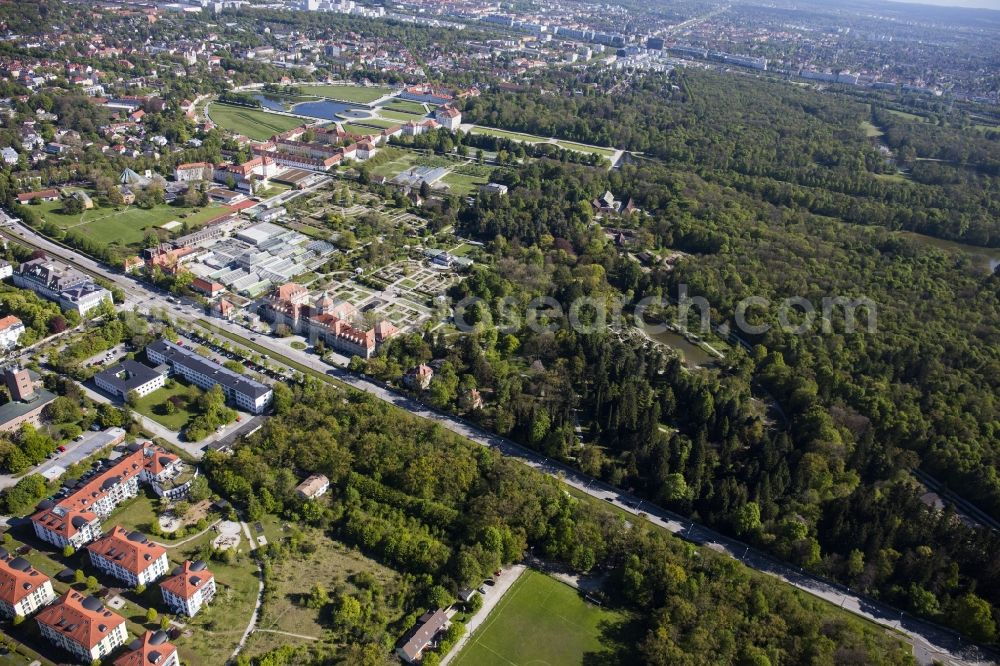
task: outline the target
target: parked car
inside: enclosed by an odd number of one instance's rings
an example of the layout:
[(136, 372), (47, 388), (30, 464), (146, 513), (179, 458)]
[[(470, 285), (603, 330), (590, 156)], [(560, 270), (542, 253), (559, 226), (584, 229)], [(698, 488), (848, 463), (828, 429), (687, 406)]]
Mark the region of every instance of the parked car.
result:
[(67, 446), (61, 445), (56, 449), (61, 453), (62, 453), (66, 452), (67, 448), (65, 447)]

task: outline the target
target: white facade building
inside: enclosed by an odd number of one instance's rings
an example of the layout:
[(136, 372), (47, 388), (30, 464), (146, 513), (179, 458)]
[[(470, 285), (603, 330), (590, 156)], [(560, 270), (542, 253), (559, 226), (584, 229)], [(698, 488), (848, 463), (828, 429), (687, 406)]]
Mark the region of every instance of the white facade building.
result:
[(105, 573), (125, 582), (131, 587), (149, 584), (166, 574), (169, 565), (165, 549), (150, 540), (140, 532), (125, 530), (122, 526), (117, 526), (105, 536), (88, 546), (89, 557), (92, 564)]
[(216, 593), (216, 585), (214, 576), (202, 561), (185, 561), (182, 566), (177, 567), (172, 571), (171, 576), (160, 583), (161, 592), (164, 602), (173, 612), (191, 617), (195, 616), (202, 606), (210, 602)]

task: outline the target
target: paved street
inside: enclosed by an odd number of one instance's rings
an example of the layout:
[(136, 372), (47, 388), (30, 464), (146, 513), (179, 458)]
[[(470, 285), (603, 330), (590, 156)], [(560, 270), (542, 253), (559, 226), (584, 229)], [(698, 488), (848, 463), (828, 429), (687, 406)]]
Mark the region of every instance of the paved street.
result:
[[(746, 565), (779, 578), (800, 589), (862, 617), (905, 634), (914, 644), (916, 654), (923, 664), (935, 659), (946, 664), (985, 664), (998, 658), (993, 652), (988, 654), (960, 639), (954, 632), (911, 617), (890, 606), (865, 597), (790, 565), (779, 562), (749, 546), (648, 503), (597, 480), (588, 477), (504, 438), (481, 429), (461, 418), (440, 413), (415, 400), (342, 369), (330, 368), (315, 356), (287, 347), (264, 335), (257, 335), (257, 344), (330, 375), (353, 387), (419, 416), (433, 421), (481, 445), (489, 447), (559, 479), (582, 492), (615, 505), (625, 511), (695, 543), (707, 546), (741, 560)], [(131, 303), (145, 307), (156, 307), (169, 312), (176, 318), (190, 322), (207, 317), (196, 308), (168, 303), (166, 294), (156, 292), (135, 278), (111, 271), (94, 261), (38, 235), (24, 225), (16, 224), (14, 233), (31, 244), (102, 275), (125, 288)], [(238, 325), (213, 318), (213, 325), (245, 338), (248, 333)]]

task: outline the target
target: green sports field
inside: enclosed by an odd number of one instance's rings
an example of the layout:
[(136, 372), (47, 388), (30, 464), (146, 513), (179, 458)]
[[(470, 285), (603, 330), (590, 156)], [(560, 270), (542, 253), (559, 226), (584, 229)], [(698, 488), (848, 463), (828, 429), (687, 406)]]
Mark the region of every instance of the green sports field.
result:
[(309, 122), (301, 118), (280, 115), (257, 109), (215, 102), (208, 107), (208, 114), (213, 122), (224, 129), (244, 135), (254, 140), (263, 141), (270, 139), (273, 135)]
[(609, 626), (620, 625), (624, 619), (621, 614), (603, 609), (582, 599), (577, 590), (544, 574), (529, 569), (522, 574), (453, 661), (454, 666), (557, 666), (588, 663), (616, 648), (602, 641), (602, 632)]
[(142, 242), (147, 231), (152, 230), (170, 221), (187, 222), (191, 228), (195, 228), (207, 221), (219, 217), (227, 212), (228, 208), (214, 203), (204, 208), (194, 209), (182, 208), (161, 204), (146, 210), (135, 206), (119, 206), (119, 211), (112, 208), (95, 208), (76, 215), (62, 214), (62, 202), (46, 202), (34, 207), (45, 221), (53, 223), (65, 230), (77, 232), (101, 244), (136, 245)]

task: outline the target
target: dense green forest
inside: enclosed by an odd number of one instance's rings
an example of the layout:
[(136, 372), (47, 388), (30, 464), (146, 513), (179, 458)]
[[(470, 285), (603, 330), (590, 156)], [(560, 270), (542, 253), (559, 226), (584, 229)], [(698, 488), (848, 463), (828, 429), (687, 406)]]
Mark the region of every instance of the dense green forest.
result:
[[(787, 206), (856, 223), (906, 229), (987, 246), (1000, 246), (1000, 134), (986, 135), (915, 122), (835, 94), (826, 94), (768, 79), (691, 70), (660, 76), (648, 76), (612, 96), (600, 91), (611, 84), (610, 74), (551, 73), (528, 92), (493, 92), (465, 101), (464, 118), (469, 122), (637, 151), (673, 166), (687, 168), (707, 180), (745, 190), (776, 205)], [(906, 168), (917, 159), (943, 159), (976, 177), (924, 179), (918, 183), (880, 177), (895, 170), (866, 137), (861, 123), (873, 121), (886, 129), (886, 141)], [(584, 96), (567, 93), (576, 89), (588, 91)], [(555, 88), (565, 94), (545, 94)]]
[[(630, 528), (608, 508), (570, 496), (559, 483), (527, 467), (368, 396), (349, 394), (310, 379), (302, 387), (276, 389), (275, 414), (259, 433), (240, 443), (232, 456), (209, 453), (204, 460), (211, 482), (254, 520), (269, 512), (319, 527), (404, 574), (404, 594), (385, 602), (399, 605), (405, 613), (399, 623), (386, 623), (387, 613), (375, 613), (361, 625), (336, 627), (343, 646), (336, 663), (384, 663), (368, 649), (374, 645), (387, 649), (426, 607), (447, 602), (459, 587), (479, 581), (501, 564), (519, 559), (525, 550), (583, 572), (607, 572), (607, 602), (631, 611), (628, 630), (643, 636), (638, 645), (617, 642), (612, 636), (624, 627), (607, 627), (608, 653), (594, 656), (607, 663), (626, 663), (640, 658), (649, 663), (707, 663), (757, 663), (841, 662), (850, 657), (869, 664), (911, 664), (909, 653), (886, 634), (728, 559), (638, 524)], [(333, 485), (332, 500), (304, 501), (293, 491), (300, 479), (315, 471), (328, 475)], [(258, 663), (329, 663), (329, 656), (288, 648), (260, 659)], [(296, 557), (296, 551), (280, 544), (265, 549), (265, 575), (273, 558)]]
[[(918, 501), (922, 490), (909, 471), (919, 466), (951, 484), (994, 515), (1000, 515), (998, 404), (1000, 280), (962, 256), (926, 247), (881, 228), (854, 225), (789, 207), (777, 207), (746, 192), (653, 162), (609, 172), (542, 160), (494, 177), (513, 187), (507, 197), (483, 196), (451, 216), (462, 230), (489, 241), (483, 260), (451, 294), (456, 302), (473, 295), (485, 302), (465, 316), (480, 324), (476, 333), (453, 340), (441, 335), (405, 336), (367, 364), (368, 372), (392, 381), (415, 363), (444, 360), (428, 396), (441, 406), (465, 411), (469, 389), (479, 388), (491, 407), (474, 415), (492, 428), (622, 486), (640, 488), (648, 497), (771, 550), (779, 556), (988, 641), (996, 637), (996, 620), (987, 612), (970, 624), (967, 604), (981, 604), (995, 612), (1000, 599), (996, 553), (1000, 540), (993, 532), (972, 529)], [(492, 324), (507, 324), (505, 297), (524, 307), (534, 296), (550, 296), (566, 306), (581, 295), (602, 299), (676, 295), (681, 284), (711, 302), (714, 322), (732, 324), (736, 303), (753, 294), (777, 301), (793, 294), (817, 303), (825, 296), (867, 297), (877, 304), (876, 330), (845, 332), (842, 317), (833, 319), (830, 333), (789, 334), (776, 327), (764, 335), (744, 336), (750, 350), (734, 345), (716, 368), (687, 371), (662, 348), (649, 348), (612, 330), (581, 335), (560, 319), (558, 333), (535, 333), (524, 325), (500, 334)], [(608, 188), (650, 214), (611, 222), (634, 230), (634, 247), (688, 253), (681, 261), (644, 267), (595, 227), (589, 201)], [(578, 447), (573, 429), (579, 420), (589, 443)], [(775, 324), (775, 311), (757, 311), (752, 316)]]

